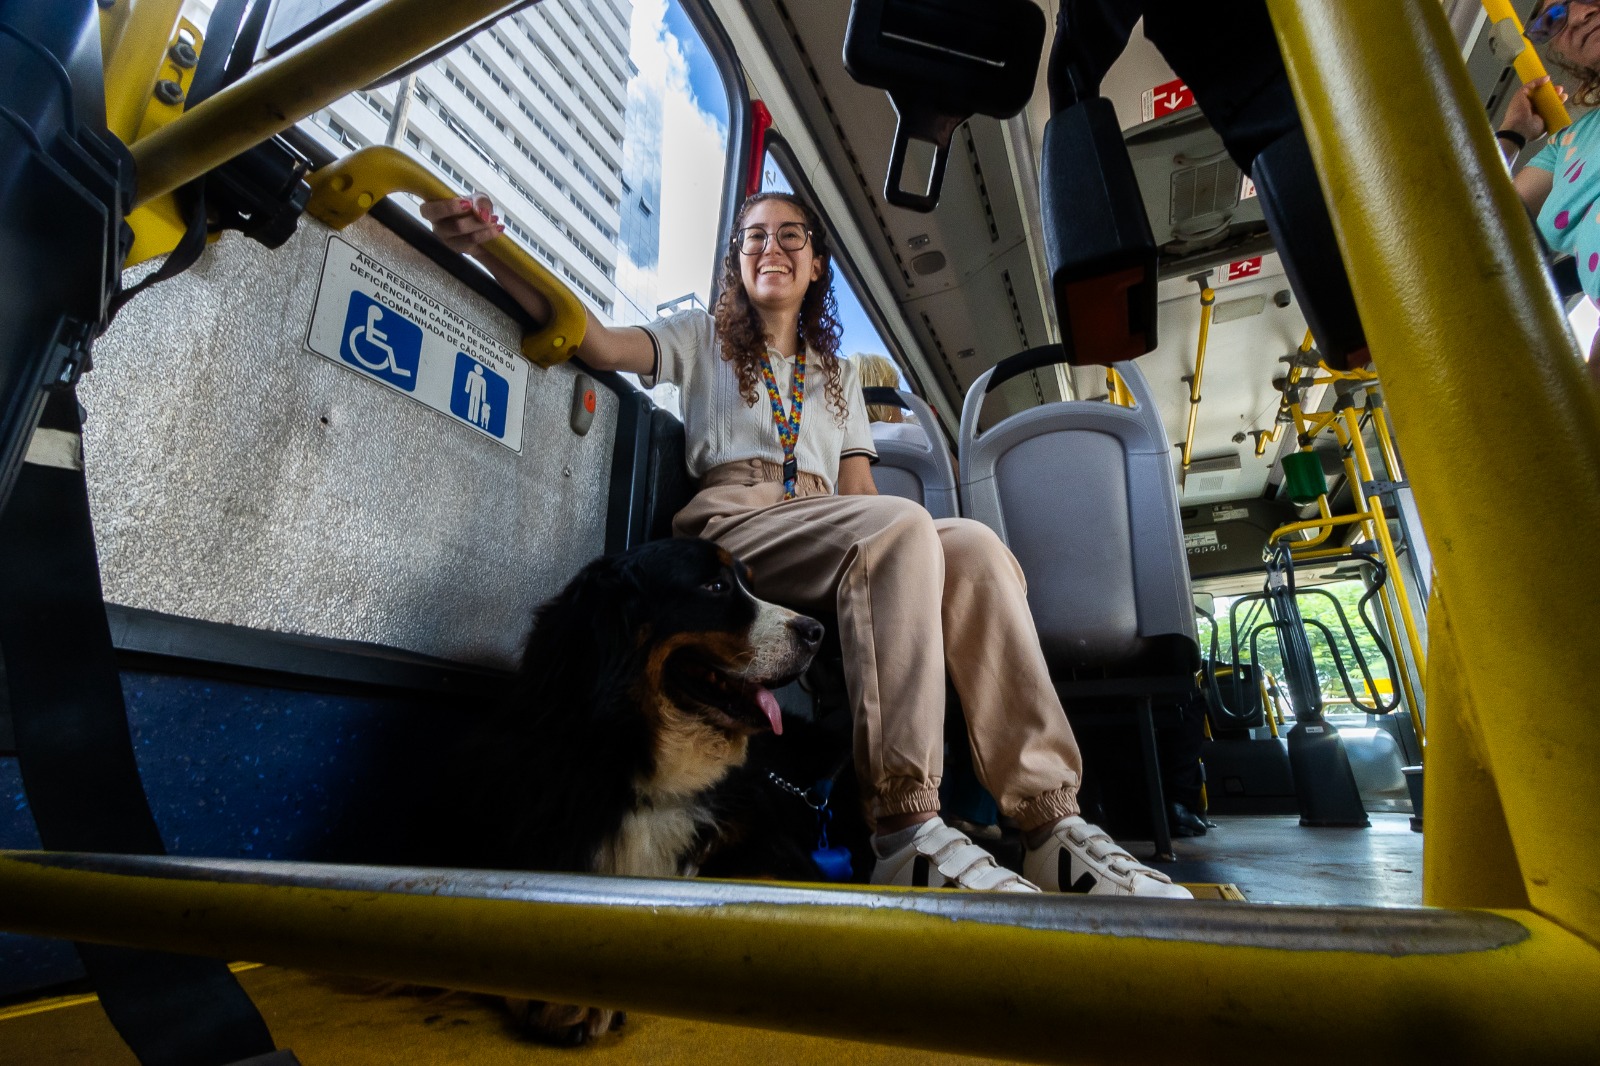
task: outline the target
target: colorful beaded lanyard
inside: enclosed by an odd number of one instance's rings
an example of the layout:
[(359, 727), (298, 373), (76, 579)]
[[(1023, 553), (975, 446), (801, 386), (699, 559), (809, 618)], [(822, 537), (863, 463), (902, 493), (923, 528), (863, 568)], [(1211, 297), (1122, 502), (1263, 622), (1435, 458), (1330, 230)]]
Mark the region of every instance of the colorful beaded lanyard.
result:
[(805, 378), (805, 352), (802, 347), (796, 355), (791, 387), (791, 413), (786, 415), (774, 373), (765, 353), (761, 355), (761, 368), (772, 410), (773, 418), (784, 453), (783, 474), (784, 499), (796, 498), (797, 462), (795, 455), (802, 414)]

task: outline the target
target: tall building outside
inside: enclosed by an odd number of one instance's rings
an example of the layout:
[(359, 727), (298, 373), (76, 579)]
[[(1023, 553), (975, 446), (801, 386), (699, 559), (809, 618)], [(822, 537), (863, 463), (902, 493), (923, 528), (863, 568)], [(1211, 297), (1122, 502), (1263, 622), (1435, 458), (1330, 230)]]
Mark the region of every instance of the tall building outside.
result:
[(631, 0), (548, 0), (513, 14), (404, 79), (336, 101), (303, 126), (340, 154), (372, 144), (397, 144), (429, 164), (453, 187), (490, 196), (508, 233), (576, 291), (605, 320), (622, 324), (642, 321), (654, 316), (653, 279), (658, 247), (661, 175), (659, 157), (648, 150), (628, 152), (630, 139), (643, 146), (660, 142), (661, 102), (628, 92), (637, 69), (629, 57)]

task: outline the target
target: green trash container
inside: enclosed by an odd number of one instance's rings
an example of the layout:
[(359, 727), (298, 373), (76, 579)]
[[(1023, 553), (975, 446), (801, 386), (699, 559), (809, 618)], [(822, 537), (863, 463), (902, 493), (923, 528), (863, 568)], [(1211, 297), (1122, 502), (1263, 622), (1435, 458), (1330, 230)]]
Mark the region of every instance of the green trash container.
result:
[(1297, 505), (1305, 505), (1313, 503), (1327, 492), (1327, 485), (1320, 458), (1314, 451), (1299, 451), (1284, 456), (1282, 463), (1285, 476), (1285, 487), (1290, 500)]

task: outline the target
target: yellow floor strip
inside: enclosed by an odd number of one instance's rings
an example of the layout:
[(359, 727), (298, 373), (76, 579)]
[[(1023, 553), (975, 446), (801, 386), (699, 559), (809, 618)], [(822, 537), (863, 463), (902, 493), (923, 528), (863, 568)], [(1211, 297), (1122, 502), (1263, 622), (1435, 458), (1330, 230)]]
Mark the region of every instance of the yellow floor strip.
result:
[(1188, 888), (1196, 899), (1236, 901), (1247, 901), (1245, 896), (1234, 884), (1222, 883), (1181, 883), (1183, 887)]

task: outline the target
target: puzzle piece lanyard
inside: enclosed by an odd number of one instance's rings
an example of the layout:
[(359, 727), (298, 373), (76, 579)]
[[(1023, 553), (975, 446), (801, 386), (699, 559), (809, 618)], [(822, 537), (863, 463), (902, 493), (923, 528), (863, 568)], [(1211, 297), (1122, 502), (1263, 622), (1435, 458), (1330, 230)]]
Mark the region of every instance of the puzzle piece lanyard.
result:
[(791, 412), (786, 414), (773, 370), (765, 352), (761, 355), (761, 368), (772, 411), (773, 418), (784, 453), (783, 472), (784, 500), (796, 498), (797, 467), (796, 452), (801, 422), (805, 381), (805, 351), (803, 347), (796, 354), (791, 385)]

